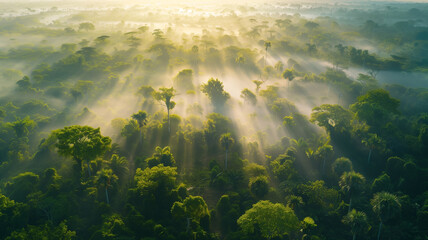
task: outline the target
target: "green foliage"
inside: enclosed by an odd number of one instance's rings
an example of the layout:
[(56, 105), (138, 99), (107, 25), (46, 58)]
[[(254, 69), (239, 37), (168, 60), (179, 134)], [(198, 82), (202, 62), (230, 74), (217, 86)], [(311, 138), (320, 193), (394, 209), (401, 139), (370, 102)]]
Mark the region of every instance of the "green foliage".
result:
[(287, 69), (282, 73), (282, 77), (290, 82), (295, 78), (294, 69)]
[(139, 132), (140, 132), (140, 125), (137, 120), (133, 119), (131, 119), (125, 124), (121, 130), (121, 135), (125, 137), (129, 137), (133, 136)]
[(332, 165), (332, 170), (334, 174), (339, 177), (340, 176), (341, 176), (346, 172), (350, 172), (353, 170), (353, 166), (351, 161), (347, 158), (345, 157), (341, 157), (337, 159), (336, 159)]
[(76, 232), (69, 230), (67, 226), (66, 221), (64, 221), (57, 226), (50, 224), (46, 224), (38, 226), (29, 225), (25, 228), (21, 229), (22, 230), (12, 232), (11, 235), (6, 238), (6, 240), (25, 240), (52, 239), (71, 240), (76, 239)]
[(143, 193), (158, 191), (159, 192), (169, 191), (173, 189), (175, 185), (176, 177), (177, 173), (175, 167), (165, 166), (161, 164), (151, 168), (147, 168), (143, 170), (139, 168), (136, 170), (135, 179), (137, 189)]
[(396, 217), (400, 212), (401, 210), (401, 204), (397, 196), (387, 192), (379, 192), (381, 193), (376, 193), (370, 202), (373, 208), (374, 213), (379, 217), (380, 221), (385, 222), (392, 218)]
[(398, 114), (398, 108), (400, 101), (394, 98), (391, 98), (389, 94), (386, 90), (380, 89), (375, 90), (371, 90), (366, 94), (359, 97), (357, 102), (350, 106), (350, 109), (355, 112), (357, 117), (361, 120), (366, 121), (369, 125), (374, 126), (379, 126), (387, 121), (390, 115), (394, 114)]
[(279, 203), (274, 204), (269, 201), (260, 201), (253, 205), (251, 209), (247, 210), (238, 220), (238, 224), (245, 234), (254, 234), (258, 227), (261, 235), (264, 239), (271, 239), (277, 237), (282, 237), (286, 235), (290, 235), (296, 232), (299, 228), (299, 221), (295, 214), (294, 214), (293, 210)]
[(173, 215), (174, 216), (178, 217), (183, 215), (197, 222), (200, 222), (201, 219), (207, 216), (209, 216), (209, 212), (208, 207), (205, 202), (203, 198), (199, 196), (192, 196), (190, 195), (184, 199), (182, 203), (178, 202), (175, 202), (173, 206), (171, 211)]
[(364, 212), (356, 211), (354, 208), (352, 211), (348, 212), (348, 213), (342, 220), (343, 223), (350, 226), (351, 230), (351, 233), (354, 235), (367, 232), (370, 228), (370, 226), (368, 222), (366, 214)]
[(180, 71), (174, 79), (174, 84), (178, 87), (176, 88), (182, 91), (190, 90), (194, 89), (193, 80), (193, 70), (191, 69), (185, 69), (181, 71)]
[(226, 101), (230, 98), (230, 94), (225, 91), (224, 92), (224, 87), (222, 82), (218, 79), (210, 78), (207, 83), (201, 85), (201, 91), (206, 94), (211, 101), (212, 104), (217, 108), (221, 108), (225, 105)]
[(80, 165), (82, 161), (90, 161), (101, 155), (110, 148), (111, 138), (102, 136), (100, 132), (100, 128), (94, 128), (87, 126), (81, 126), (75, 125), (54, 131), (53, 133), (57, 140), (56, 146), (60, 154), (73, 157)]
[(260, 199), (261, 198), (263, 198), (269, 191), (269, 187), (268, 178), (265, 176), (257, 176), (259, 177), (254, 177), (250, 178), (249, 185), (250, 190), (253, 195)]
[(363, 175), (362, 174), (351, 171), (352, 172), (344, 172), (340, 178), (339, 185), (340, 186), (342, 190), (350, 194), (350, 195), (357, 194), (361, 193), (364, 190), (365, 186), (365, 179)]
[(136, 113), (134, 113), (131, 117), (137, 121), (140, 128), (142, 128), (145, 124), (146, 126), (147, 120), (147, 116), (148, 118), (147, 112), (143, 111), (139, 111)]
[(12, 182), (10, 182), (6, 183), (5, 189), (10, 198), (16, 201), (21, 202), (26, 202), (26, 198), (29, 194), (34, 192), (39, 182), (39, 177), (37, 174), (30, 172), (26, 172), (18, 175), (12, 178)]
[(315, 107), (312, 112), (310, 121), (320, 126), (325, 128), (328, 132), (337, 131), (341, 132), (346, 130), (350, 128), (350, 123), (352, 116), (350, 112), (341, 106), (337, 105), (324, 104), (319, 107)]
[(246, 87), (245, 89), (241, 91), (241, 95), (240, 95), (245, 101), (246, 102), (251, 103), (249, 104), (256, 105), (257, 103), (257, 98), (255, 94), (248, 89)]
[(231, 133), (225, 133), (221, 135), (219, 141), (220, 145), (227, 151), (229, 150), (234, 143), (235, 142), (233, 138), (231, 137)]
[(94, 24), (93, 24), (89, 22), (83, 22), (85, 23), (80, 23), (79, 26), (79, 30), (87, 30), (85, 31), (95, 30), (95, 28)]
[(151, 158), (146, 159), (146, 163), (147, 162), (149, 167), (151, 168), (160, 164), (161, 164), (164, 166), (171, 166), (169, 167), (175, 166), (175, 161), (174, 157), (170, 151), (171, 151), (170, 147), (168, 146), (162, 148), (158, 146), (158, 147), (155, 148), (155, 152), (153, 154)]
[(387, 191), (391, 190), (391, 183), (390, 176), (385, 173), (381, 175), (374, 180), (371, 187), (372, 192), (378, 192)]
[(288, 153), (279, 155), (277, 158), (270, 163), (270, 167), (271, 167), (274, 174), (280, 181), (292, 180), (296, 180), (298, 176), (298, 172), (297, 171), (294, 167), (295, 155), (295, 149), (289, 149), (293, 151), (288, 151), (286, 152)]

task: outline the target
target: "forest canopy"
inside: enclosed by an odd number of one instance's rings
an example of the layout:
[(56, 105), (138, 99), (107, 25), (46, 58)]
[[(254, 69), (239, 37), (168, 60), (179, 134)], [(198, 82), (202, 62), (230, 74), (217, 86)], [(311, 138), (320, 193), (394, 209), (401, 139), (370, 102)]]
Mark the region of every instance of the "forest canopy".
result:
[(386, 239), (427, 239), (428, 227), (428, 4), (408, 1), (308, 1), (265, 1), (243, 2), (199, 1), (195, 3), (183, 1), (162, 1), (154, 3), (129, 1), (2, 1), (0, 12), (0, 239), (49, 239), (193, 240)]

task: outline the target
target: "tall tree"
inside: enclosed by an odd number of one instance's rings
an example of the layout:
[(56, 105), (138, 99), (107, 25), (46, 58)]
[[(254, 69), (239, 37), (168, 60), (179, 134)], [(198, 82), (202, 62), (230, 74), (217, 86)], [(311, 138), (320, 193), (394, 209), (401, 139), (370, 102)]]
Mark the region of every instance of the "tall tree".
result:
[(176, 103), (175, 102), (171, 100), (175, 95), (175, 90), (173, 87), (169, 88), (161, 87), (163, 88), (159, 88), (159, 91), (154, 92), (153, 95), (156, 100), (164, 102), (165, 105), (167, 109), (168, 117), (168, 128), (169, 134), (171, 130), (170, 127), (170, 110), (171, 110), (175, 107)]
[(300, 223), (294, 212), (291, 208), (287, 207), (280, 203), (275, 204), (268, 201), (260, 201), (253, 205), (251, 209), (247, 210), (238, 220), (238, 225), (240, 226), (244, 233), (250, 234), (254, 234), (259, 229), (261, 236), (266, 239), (280, 238), (285, 235), (289, 235), (297, 231), (300, 227)]
[(380, 137), (376, 134), (373, 134), (369, 133), (367, 138), (363, 139), (362, 142), (368, 149), (369, 147), (368, 162), (369, 164), (371, 159), (372, 153), (372, 151), (377, 148), (380, 149), (384, 149), (385, 147), (385, 141)]
[(90, 168), (89, 166), (89, 162), (102, 155), (110, 148), (111, 142), (111, 138), (102, 136), (100, 132), (100, 128), (94, 128), (87, 126), (83, 126), (75, 125), (73, 126), (65, 127), (65, 128), (54, 131), (53, 134), (57, 139), (56, 146), (60, 154), (73, 157), (77, 164), (81, 169), (82, 165), (82, 161), (86, 161), (87, 163), (89, 177), (91, 174)]
[(118, 177), (114, 174), (112, 169), (103, 169), (97, 172), (96, 181), (98, 185), (105, 188), (106, 202), (108, 204), (110, 204), (109, 194), (108, 192), (108, 188), (112, 187), (118, 179)]
[(282, 73), (282, 77), (287, 80), (288, 80), (288, 86), (289, 84), (295, 77), (294, 73), (294, 69), (287, 69)]
[(381, 193), (376, 193), (371, 201), (371, 204), (373, 208), (373, 210), (380, 220), (378, 233), (377, 240), (379, 240), (381, 235), (382, 224), (394, 217), (400, 212), (401, 208), (401, 204), (399, 201), (398, 197), (393, 194), (386, 192), (379, 192)]
[(139, 127), (140, 131), (139, 133), (140, 135), (139, 140), (141, 143), (142, 139), (142, 135), (143, 127), (146, 125), (147, 121), (147, 112), (141, 110), (136, 113), (134, 113), (131, 117), (138, 122)]
[(365, 183), (365, 179), (364, 176), (359, 173), (353, 172), (354, 171), (350, 172), (346, 172), (342, 174), (339, 184), (342, 190), (343, 190), (349, 194), (350, 202), (349, 201), (348, 213), (351, 209), (352, 201), (352, 197), (362, 192), (364, 188)]
[(234, 141), (234, 139), (232, 138), (230, 133), (226, 133), (221, 135), (219, 141), (221, 145), (225, 150), (226, 152), (225, 164), (225, 168), (227, 171), (228, 157), (228, 152), (232, 145), (233, 145)]
[(225, 91), (224, 92), (224, 87), (222, 82), (218, 79), (210, 78), (206, 84), (202, 84), (201, 89), (201, 91), (207, 95), (210, 99), (213, 105), (218, 108), (222, 108), (226, 102), (230, 97), (230, 94)]
[(260, 89), (261, 85), (265, 82), (258, 80), (254, 80), (252, 81), (256, 86), (256, 93), (258, 93)]
[(264, 41), (265, 52), (264, 67), (266, 66), (267, 58), (267, 54), (268, 48), (272, 47), (271, 46), (271, 42), (267, 41), (265, 43)]
[(371, 226), (369, 226), (366, 214), (364, 212), (356, 211), (354, 208), (352, 211), (348, 212), (348, 214), (343, 218), (342, 222), (350, 226), (351, 228), (351, 232), (353, 236), (353, 240), (355, 240), (357, 235), (357, 234), (366, 232), (369, 228)]

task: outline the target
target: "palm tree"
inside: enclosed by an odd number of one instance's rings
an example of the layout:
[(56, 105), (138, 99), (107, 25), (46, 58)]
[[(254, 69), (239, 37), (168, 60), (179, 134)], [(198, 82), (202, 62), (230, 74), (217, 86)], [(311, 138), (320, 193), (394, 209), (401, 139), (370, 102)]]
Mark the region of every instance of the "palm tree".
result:
[(234, 143), (234, 139), (232, 138), (230, 133), (224, 133), (226, 134), (222, 134), (219, 141), (223, 148), (224, 148), (226, 152), (225, 164), (225, 168), (227, 171), (228, 156), (228, 152), (230, 148)]
[(158, 89), (160, 90), (158, 91), (153, 93), (153, 95), (156, 100), (163, 101), (167, 109), (168, 117), (168, 128), (169, 134), (171, 130), (170, 125), (170, 110), (174, 108), (176, 104), (173, 100), (172, 102), (171, 100), (175, 95), (175, 90), (173, 87), (169, 88), (162, 87)]
[(137, 121), (140, 129), (140, 139), (139, 137), (140, 143), (142, 140), (142, 131), (144, 126), (146, 125), (147, 121), (147, 112), (143, 111), (140, 110), (140, 111), (132, 115), (131, 117)]
[(265, 51), (265, 56), (264, 63), (264, 67), (266, 66), (267, 54), (268, 47), (269, 49), (271, 46), (271, 42), (267, 41), (264, 43)]
[(256, 93), (258, 93), (260, 89), (261, 85), (265, 82), (258, 80), (254, 80), (252, 81), (256, 86)]
[(386, 192), (379, 192), (381, 193), (376, 193), (371, 201), (371, 204), (373, 208), (373, 210), (376, 214), (379, 217), (380, 221), (377, 240), (379, 240), (380, 239), (382, 224), (395, 216), (399, 213), (401, 209), (401, 205), (399, 201), (398, 197), (393, 194)]
[(376, 134), (369, 134), (368, 138), (362, 140), (362, 142), (365, 146), (369, 148), (368, 161), (369, 164), (370, 162), (372, 153), (372, 149), (373, 150), (377, 148), (381, 148), (381, 149), (385, 147), (385, 141)]
[(112, 169), (103, 169), (97, 172), (97, 174), (96, 181), (99, 185), (104, 187), (105, 188), (106, 200), (107, 204), (110, 204), (109, 198), (108, 189), (112, 184), (118, 180), (118, 177), (114, 174)]
[(348, 212), (348, 214), (343, 218), (342, 222), (350, 226), (351, 228), (351, 232), (353, 236), (353, 240), (355, 240), (358, 233), (363, 233), (367, 231), (370, 227), (368, 223), (366, 214), (364, 212), (356, 211), (354, 208), (352, 211)]
[(365, 183), (365, 179), (363, 175), (359, 173), (352, 171), (351, 172), (347, 172), (343, 173), (339, 182), (339, 185), (343, 191), (347, 192), (349, 194), (350, 200), (348, 210), (348, 212), (350, 212), (352, 203), (352, 197), (359, 193), (363, 191)]
[(127, 163), (128, 163), (125, 157), (120, 157), (116, 154), (113, 154), (111, 158), (110, 164), (109, 162), (110, 167), (115, 175), (121, 178), (122, 177), (126, 175), (127, 172), (128, 174), (129, 168), (128, 170)]

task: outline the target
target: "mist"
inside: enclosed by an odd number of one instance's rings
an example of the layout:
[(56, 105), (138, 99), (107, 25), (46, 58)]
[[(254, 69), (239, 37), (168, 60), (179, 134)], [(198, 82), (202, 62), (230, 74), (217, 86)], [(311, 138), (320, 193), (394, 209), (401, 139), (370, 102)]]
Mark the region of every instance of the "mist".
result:
[[(16, 210), (0, 212), (17, 212), (7, 228), (0, 227), (0, 239), (26, 238), (33, 232), (50, 232), (48, 239), (346, 239), (362, 235), (371, 240), (383, 234), (390, 239), (421, 239), (425, 229), (428, 173), (426, 160), (428, 92), (428, 6), (424, 1), (257, 1), (130, 1), (0, 0), (0, 188), (0, 199), (4, 199)], [(287, 218), (269, 224), (255, 216), (273, 208)], [(392, 211), (387, 217), (381, 214), (377, 204), (381, 197), (388, 198)], [(361, 228), (352, 227), (358, 214)], [(400, 209), (411, 209), (405, 214), (399, 214)]]

